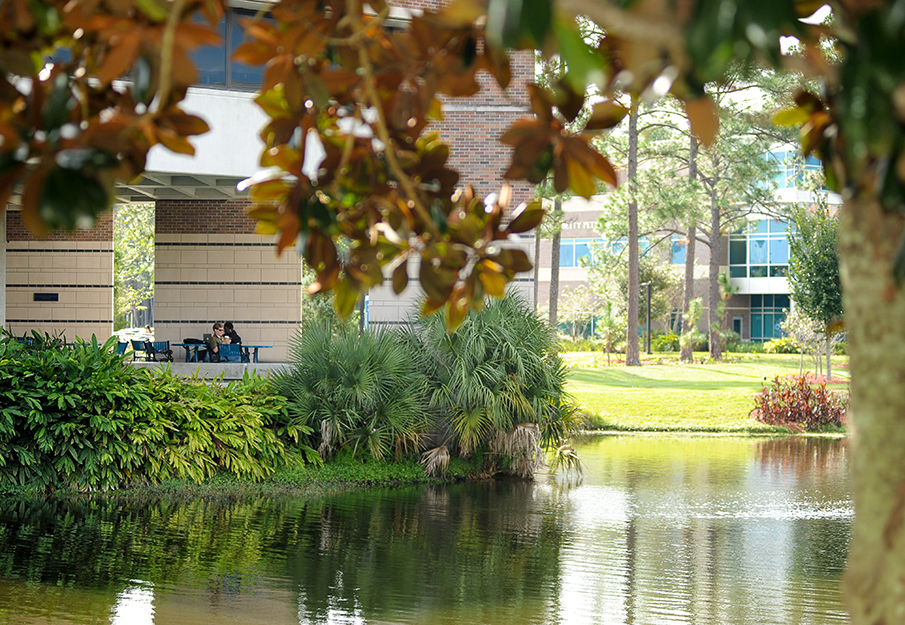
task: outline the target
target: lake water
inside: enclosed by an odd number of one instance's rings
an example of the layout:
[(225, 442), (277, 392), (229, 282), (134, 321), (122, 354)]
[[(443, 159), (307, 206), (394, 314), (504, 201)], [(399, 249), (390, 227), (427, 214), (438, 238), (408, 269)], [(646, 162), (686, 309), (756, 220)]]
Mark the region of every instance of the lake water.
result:
[(585, 466), (583, 480), (543, 476), (533, 483), (503, 481), (441, 487), (385, 489), (302, 500), (291, 497), (27, 502), (0, 499), (0, 624), (228, 625), (239, 624), (607, 624), (816, 624), (848, 622), (838, 593), (853, 516), (845, 440), (666, 436), (602, 436), (579, 446)]

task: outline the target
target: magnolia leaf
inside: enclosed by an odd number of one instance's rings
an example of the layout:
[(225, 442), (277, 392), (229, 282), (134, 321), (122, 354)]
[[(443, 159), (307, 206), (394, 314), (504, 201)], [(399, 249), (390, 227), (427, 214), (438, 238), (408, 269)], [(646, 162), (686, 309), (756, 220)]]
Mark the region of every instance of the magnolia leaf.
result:
[(349, 276), (344, 276), (338, 283), (334, 289), (334, 307), (338, 315), (343, 319), (348, 318), (353, 311), (359, 299), (359, 292), (356, 285), (354, 284)]
[(409, 278), (408, 275), (408, 264), (407, 260), (405, 260), (393, 271), (392, 278), (392, 287), (395, 294), (398, 295), (402, 293), (407, 286)]
[(135, 0), (135, 6), (150, 19), (155, 22), (160, 22), (166, 20), (168, 13), (168, 3), (163, 0)]
[(469, 309), (469, 302), (467, 298), (460, 296), (451, 298), (446, 308), (445, 323), (447, 332), (452, 333), (462, 324), (467, 317)]
[(810, 119), (810, 113), (802, 108), (798, 107), (779, 111), (772, 117), (773, 124), (784, 127), (799, 127), (805, 123)]
[(594, 106), (590, 117), (585, 127), (585, 131), (592, 131), (605, 130), (614, 127), (619, 124), (629, 111), (625, 106), (613, 100), (608, 100)]
[(685, 102), (686, 116), (687, 114), (692, 131), (704, 146), (708, 147), (712, 145), (716, 139), (719, 128), (719, 118), (715, 103), (708, 97), (703, 97), (697, 99)]
[(508, 232), (519, 233), (530, 231), (539, 225), (543, 219), (545, 212), (540, 202), (532, 202), (531, 204), (525, 205), (516, 210), (510, 223), (507, 228)]

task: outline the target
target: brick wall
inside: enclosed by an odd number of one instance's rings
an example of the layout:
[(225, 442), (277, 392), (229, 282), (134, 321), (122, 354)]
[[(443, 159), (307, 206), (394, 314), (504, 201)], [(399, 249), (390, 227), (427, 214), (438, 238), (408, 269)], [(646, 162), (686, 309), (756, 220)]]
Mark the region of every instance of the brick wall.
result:
[(56, 233), (40, 240), (28, 234), (18, 211), (6, 211), (7, 237), (6, 309), (7, 329), (20, 336), (34, 330), (53, 334), (63, 333), (69, 341), (79, 336), (88, 340), (93, 334), (103, 341), (113, 334), (113, 212), (103, 214), (95, 228), (68, 233)]

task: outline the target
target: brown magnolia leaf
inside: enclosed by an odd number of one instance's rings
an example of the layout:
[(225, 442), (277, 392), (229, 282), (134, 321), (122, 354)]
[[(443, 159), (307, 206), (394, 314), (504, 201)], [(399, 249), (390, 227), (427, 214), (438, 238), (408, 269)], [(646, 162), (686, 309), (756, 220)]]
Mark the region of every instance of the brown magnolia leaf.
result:
[(608, 100), (594, 106), (590, 117), (585, 127), (585, 131), (594, 131), (605, 130), (614, 127), (619, 124), (629, 111), (625, 106), (613, 100)]
[(517, 209), (513, 215), (513, 219), (509, 224), (507, 228), (507, 232), (518, 233), (527, 232), (537, 227), (543, 219), (545, 212), (540, 202), (533, 202)]
[(402, 293), (408, 284), (408, 264), (407, 260), (405, 260), (393, 271), (392, 278), (392, 287), (395, 294), (398, 295)]
[(470, 302), (464, 295), (461, 289), (456, 289), (449, 301), (446, 308), (445, 321), (447, 332), (454, 332), (464, 321), (467, 317), (470, 307)]
[(186, 138), (181, 136), (166, 128), (158, 128), (156, 135), (157, 140), (163, 145), (173, 152), (188, 155), (194, 155), (195, 150), (191, 143)]
[(235, 48), (231, 60), (249, 65), (264, 65), (270, 61), (275, 55), (275, 51), (274, 47), (266, 43), (259, 41), (245, 41)]
[(141, 41), (142, 29), (135, 29), (130, 32), (121, 34), (118, 44), (109, 50), (99, 71), (97, 76), (103, 85), (108, 85), (114, 80), (126, 74), (137, 58)]
[(569, 123), (575, 120), (581, 111), (585, 102), (584, 94), (576, 92), (564, 78), (555, 83), (555, 104), (557, 108)]
[(279, 179), (274, 179), (258, 181), (253, 181), (249, 186), (250, 195), (255, 201), (264, 202), (279, 200), (283, 198), (292, 191), (293, 186), (290, 182)]
[(27, 178), (22, 195), (22, 220), (29, 232), (37, 238), (45, 238), (48, 234), (48, 230), (40, 216), (39, 206), (42, 190), (48, 166), (47, 162), (42, 164)]
[(577, 160), (568, 157), (565, 161), (568, 174), (569, 186), (576, 194), (589, 200), (597, 191), (597, 186), (594, 178), (591, 174), (589, 170), (585, 168), (584, 164)]
[(187, 136), (204, 134), (210, 131), (210, 128), (206, 121), (196, 115), (188, 114), (175, 107), (173, 107), (159, 116), (160, 121), (180, 135)]
[(553, 120), (552, 109), (554, 103), (551, 98), (549, 93), (542, 87), (536, 84), (530, 83), (528, 88), (532, 110), (541, 123), (548, 124)]
[(799, 90), (794, 94), (793, 99), (797, 106), (809, 112), (814, 112), (824, 110), (824, 104), (818, 96), (806, 90)]
[(718, 134), (719, 126), (719, 118), (716, 106), (710, 97), (703, 97), (697, 99), (685, 102), (686, 114), (689, 120), (692, 132), (696, 135), (702, 144), (707, 147), (712, 146)]
[(494, 258), (513, 276), (517, 273), (527, 272), (533, 269), (533, 265), (525, 252), (519, 249), (511, 249), (507, 248), (499, 252)]

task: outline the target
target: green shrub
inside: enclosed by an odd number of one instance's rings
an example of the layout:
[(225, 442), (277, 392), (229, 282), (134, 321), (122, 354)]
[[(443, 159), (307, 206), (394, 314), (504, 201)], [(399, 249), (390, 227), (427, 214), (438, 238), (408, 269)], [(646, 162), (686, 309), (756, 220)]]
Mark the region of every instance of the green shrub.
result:
[(659, 332), (654, 334), (651, 339), (651, 346), (653, 351), (660, 352), (676, 352), (680, 350), (680, 339), (679, 335), (671, 331)]
[(775, 376), (772, 386), (763, 389), (755, 396), (755, 409), (751, 412), (757, 420), (772, 425), (787, 426), (808, 431), (819, 431), (829, 426), (838, 427), (842, 425), (847, 408), (847, 399), (840, 394), (826, 390), (826, 384), (809, 384), (807, 376), (799, 375), (786, 380)]
[(338, 448), (350, 448), (354, 455), (366, 450), (373, 458), (383, 458), (393, 452), (398, 458), (406, 448), (414, 451), (416, 441), (428, 427), (427, 396), (427, 379), (420, 366), (417, 353), (412, 353), (399, 334), (390, 331), (366, 332), (360, 337), (356, 331), (341, 329), (335, 333), (325, 326), (308, 325), (294, 336), (290, 344), (291, 369), (275, 378), (275, 388), (288, 398), (288, 411), (293, 424), (310, 429), (314, 433), (307, 439), (325, 458)]
[(511, 294), (505, 298), (490, 300), (481, 313), (470, 313), (454, 334), (447, 333), (442, 315), (421, 317), (408, 336), (414, 351), (425, 354), (422, 360), (431, 382), (430, 406), (434, 419), (430, 440), (436, 447), (426, 455), (428, 468), (442, 464), (451, 449), (465, 455), (485, 450), (500, 468), (521, 475), (531, 475), (542, 460), (541, 448), (554, 449), (563, 445), (567, 437), (579, 424), (578, 412), (565, 391), (566, 369), (556, 349), (556, 332), (534, 314), (520, 297)]
[(259, 478), (271, 472), (273, 467), (292, 460), (285, 446), (301, 433), (289, 424), (285, 412), (285, 399), (272, 393), (264, 380), (249, 378), (225, 386), (178, 378), (168, 370), (158, 375), (130, 366), (123, 356), (115, 354), (116, 338), (101, 346), (95, 338), (66, 346), (59, 337), (33, 335), (28, 342), (7, 337), (0, 341), (0, 481), (10, 484), (32, 484), (42, 488), (104, 489), (143, 482), (157, 482), (174, 476), (200, 481), (223, 469), (240, 476)]
[(764, 342), (764, 353), (771, 354), (795, 354), (800, 353), (800, 344), (792, 337), (781, 337)]

